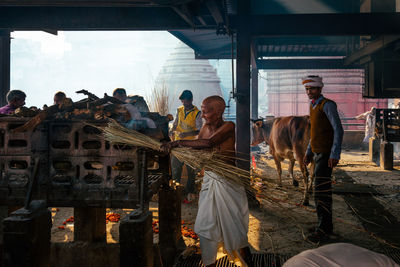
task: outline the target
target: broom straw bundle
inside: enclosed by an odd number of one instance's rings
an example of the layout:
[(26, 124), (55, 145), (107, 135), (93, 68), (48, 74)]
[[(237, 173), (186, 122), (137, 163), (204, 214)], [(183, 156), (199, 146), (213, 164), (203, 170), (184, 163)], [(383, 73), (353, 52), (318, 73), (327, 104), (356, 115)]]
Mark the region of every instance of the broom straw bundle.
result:
[[(226, 179), (228, 181), (236, 185), (244, 186), (247, 191), (252, 192), (253, 190), (250, 184), (250, 172), (227, 163), (226, 160), (232, 160), (233, 158), (215, 153), (210, 151), (201, 150), (185, 147), (178, 147), (171, 150), (171, 154), (179, 160), (192, 168), (199, 170), (203, 168), (206, 170), (212, 171)], [(112, 119), (106, 127), (101, 129), (105, 139), (113, 143), (127, 144), (128, 145), (148, 148), (157, 151), (161, 151), (161, 147), (162, 143), (148, 136), (134, 130), (128, 129), (122, 126)]]
[[(229, 182), (235, 185), (244, 186), (245, 190), (272, 205), (284, 214), (283, 215), (291, 219), (301, 231), (304, 239), (306, 238), (302, 227), (298, 224), (297, 219), (293, 217), (293, 211), (298, 210), (299, 205), (293, 202), (292, 197), (296, 190), (285, 187), (280, 190), (276, 190), (276, 182), (274, 179), (263, 177), (259, 174), (255, 174), (259, 179), (263, 181), (264, 188), (260, 189), (255, 188), (250, 182), (250, 172), (227, 163), (225, 160), (233, 160), (238, 158), (221, 155), (214, 152), (193, 149), (186, 147), (179, 147), (171, 149), (171, 154), (189, 166), (195, 169), (201, 169), (210, 170), (221, 176)], [(111, 120), (106, 128), (100, 128), (103, 131), (105, 139), (113, 143), (125, 144), (135, 146), (147, 148), (157, 151), (161, 151), (161, 147), (162, 143), (150, 137), (136, 131), (123, 127), (115, 121)], [(395, 247), (386, 241), (376, 237), (371, 236), (380, 242)], [(307, 207), (302, 207), (309, 212), (315, 211)], [(355, 225), (348, 223), (352, 227), (357, 230)], [(362, 232), (363, 230), (357, 229)]]

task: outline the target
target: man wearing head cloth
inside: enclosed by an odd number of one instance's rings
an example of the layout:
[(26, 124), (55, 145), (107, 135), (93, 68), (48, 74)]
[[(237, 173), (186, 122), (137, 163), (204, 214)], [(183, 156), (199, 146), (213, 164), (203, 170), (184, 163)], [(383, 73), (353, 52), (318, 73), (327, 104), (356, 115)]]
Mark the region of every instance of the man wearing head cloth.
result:
[[(231, 184), (222, 177), (210, 171), (205, 171), (199, 199), (199, 207), (195, 224), (195, 231), (199, 236), (203, 262), (205, 266), (215, 266), (218, 247), (222, 245), (230, 258), (233, 260), (237, 259), (241, 261), (244, 266), (253, 266), (247, 236), (249, 220), (249, 212), (247, 198), (244, 187), (240, 187)], [(205, 122), (200, 131), (197, 140), (180, 140), (168, 143), (163, 145), (164, 150), (169, 152), (171, 148), (178, 147), (190, 147), (200, 149), (211, 150), (222, 155), (226, 156), (226, 163), (234, 165), (235, 152), (235, 123), (228, 121), (224, 121), (222, 117), (225, 107), (225, 101), (219, 96), (210, 96), (203, 100), (201, 108), (203, 118)]]
[(332, 214), (332, 183), (331, 179), (332, 169), (338, 164), (340, 157), (343, 134), (343, 130), (335, 102), (324, 97), (321, 92), (324, 85), (321, 77), (311, 75), (304, 78), (302, 82), (305, 87), (307, 95), (311, 101), (310, 106), (310, 116), (311, 132), (310, 141), (304, 158), (304, 162), (307, 166), (313, 159), (315, 163), (314, 176), (314, 198), (317, 212), (318, 222), (316, 227), (309, 229), (311, 233), (308, 237), (309, 240), (316, 243), (328, 238), (333, 231)]

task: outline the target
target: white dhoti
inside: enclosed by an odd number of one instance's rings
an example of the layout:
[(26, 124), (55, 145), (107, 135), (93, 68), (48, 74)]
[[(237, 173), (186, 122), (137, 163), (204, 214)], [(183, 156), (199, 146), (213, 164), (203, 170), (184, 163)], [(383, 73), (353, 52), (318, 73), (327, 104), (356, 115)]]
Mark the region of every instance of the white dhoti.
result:
[(247, 236), (249, 221), (249, 211), (246, 193), (244, 187), (231, 184), (223, 178), (212, 172), (206, 171), (204, 175), (203, 182), (199, 198), (199, 207), (194, 228), (200, 239), (202, 253), (202, 257), (204, 265), (212, 264), (215, 260), (217, 252), (216, 242), (222, 244), (225, 251), (232, 260), (239, 256), (238, 249), (248, 246), (248, 241)]

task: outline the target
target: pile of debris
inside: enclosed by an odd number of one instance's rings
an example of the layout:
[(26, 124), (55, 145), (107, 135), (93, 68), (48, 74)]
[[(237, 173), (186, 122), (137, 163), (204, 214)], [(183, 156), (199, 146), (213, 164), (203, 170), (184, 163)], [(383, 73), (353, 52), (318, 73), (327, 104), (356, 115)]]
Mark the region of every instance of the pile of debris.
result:
[(168, 139), (168, 134), (165, 129), (169, 128), (164, 126), (173, 119), (172, 115), (162, 116), (155, 112), (147, 112), (139, 110), (136, 106), (130, 103), (126, 103), (104, 93), (104, 98), (99, 98), (93, 94), (85, 90), (81, 90), (76, 93), (82, 93), (88, 96), (87, 98), (74, 102), (69, 98), (63, 99), (60, 105), (44, 106), (42, 111), (35, 107), (28, 108), (26, 107), (20, 107), (14, 113), (8, 116), (25, 117), (32, 117), (29, 121), (22, 126), (14, 130), (16, 132), (21, 132), (33, 130), (40, 124), (46, 120), (67, 120), (103, 121), (111, 119), (115, 120), (122, 125), (130, 129), (139, 131), (159, 140)]

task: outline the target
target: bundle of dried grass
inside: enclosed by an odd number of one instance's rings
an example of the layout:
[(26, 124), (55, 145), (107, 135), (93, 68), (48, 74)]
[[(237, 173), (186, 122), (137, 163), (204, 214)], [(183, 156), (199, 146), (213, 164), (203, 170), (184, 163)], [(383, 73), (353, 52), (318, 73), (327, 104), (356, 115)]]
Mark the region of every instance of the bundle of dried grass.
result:
[[(204, 168), (217, 174), (223, 177), (228, 181), (236, 185), (243, 185), (247, 191), (252, 192), (254, 191), (250, 184), (250, 174), (249, 172), (227, 163), (226, 161), (227, 157), (213, 152), (183, 147), (171, 149), (171, 154), (192, 168), (200, 170), (200, 169)], [(153, 150), (160, 151), (162, 143), (150, 137), (133, 130), (124, 127), (114, 121), (110, 121), (107, 127), (103, 129), (105, 139), (113, 143), (120, 143), (135, 146), (149, 148)]]
[(154, 85), (154, 87), (151, 94), (151, 97), (149, 97), (149, 101), (150, 110), (154, 112), (158, 112), (160, 114), (164, 116), (168, 114), (169, 109), (170, 105), (170, 97), (168, 93), (167, 87), (165, 83), (164, 83), (159, 86), (160, 85)]

